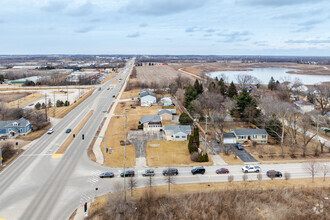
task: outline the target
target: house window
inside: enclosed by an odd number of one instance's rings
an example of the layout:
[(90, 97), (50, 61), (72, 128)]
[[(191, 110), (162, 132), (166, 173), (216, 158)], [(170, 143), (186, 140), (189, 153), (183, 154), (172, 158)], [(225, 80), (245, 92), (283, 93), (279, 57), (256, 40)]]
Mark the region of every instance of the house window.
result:
[(23, 132), (23, 129), (21, 127), (19, 131), (22, 132)]
[(186, 136), (182, 136), (182, 138), (186, 138)]
[(175, 136), (175, 138), (180, 138), (180, 136)]
[(253, 135), (253, 139), (257, 139), (257, 135)]
[(266, 139), (266, 135), (262, 135), (262, 139)]

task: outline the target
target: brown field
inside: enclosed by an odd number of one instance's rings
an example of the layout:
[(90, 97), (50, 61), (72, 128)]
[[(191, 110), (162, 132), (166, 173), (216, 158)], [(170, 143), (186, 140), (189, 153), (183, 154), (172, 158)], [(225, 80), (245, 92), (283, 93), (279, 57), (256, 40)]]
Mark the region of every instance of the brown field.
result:
[(228, 164), (231, 165), (239, 165), (243, 164), (243, 161), (238, 157), (236, 156), (235, 158), (235, 153), (229, 152), (229, 155), (225, 155), (224, 153), (220, 153), (221, 158)]
[(134, 89), (132, 90), (123, 92), (121, 98), (122, 99), (126, 99), (130, 98), (139, 97), (140, 91), (140, 89)]
[(146, 151), (146, 155), (147, 165), (153, 167), (179, 166), (206, 166), (214, 164), (209, 156), (210, 161), (201, 163), (191, 161), (190, 156), (188, 149), (188, 141), (176, 141), (156, 140), (152, 140), (147, 143)]
[(1, 93), (0, 100), (0, 102), (4, 102), (7, 103), (15, 101), (19, 99), (21, 99), (33, 93), (25, 92), (11, 92), (9, 93)]
[(73, 130), (66, 139), (60, 147), (56, 152), (55, 154), (64, 154), (65, 152), (69, 147), (73, 141), (73, 135), (71, 134), (78, 134), (80, 131), (85, 125), (92, 115), (93, 114), (93, 110), (91, 110), (78, 125), (77, 127), (73, 129)]
[(300, 70), (292, 73), (298, 74), (321, 75), (330, 75), (330, 70), (327, 66), (321, 65), (295, 64), (297, 63), (178, 63), (180, 64), (169, 65), (176, 70), (182, 68), (182, 70), (198, 75), (202, 75), (207, 72), (224, 71), (247, 71), (253, 68), (259, 68), (276, 67), (289, 68), (298, 69)]
[(7, 101), (6, 105), (8, 108), (12, 108), (23, 107), (28, 104), (44, 96), (43, 95), (42, 93), (36, 92), (30, 93), (32, 92), (20, 92), (16, 93), (15, 92), (11, 93), (3, 93), (3, 98), (5, 103), (6, 98), (8, 100), (13, 100), (11, 101)]
[[(330, 191), (329, 185), (330, 177), (324, 182), (322, 178), (317, 178), (315, 183), (311, 183), (311, 179), (273, 180), (260, 181), (260, 187), (257, 181), (237, 182), (227, 183), (229, 182), (182, 184), (172, 185), (170, 194), (169, 195), (167, 185), (159, 186), (155, 186), (150, 190), (147, 188), (139, 188), (134, 190), (133, 198), (127, 193), (128, 200), (125, 219), (328, 219), (325, 217), (330, 215), (330, 205), (327, 200), (324, 200), (324, 195), (328, 195)], [(88, 213), (89, 218), (94, 220), (107, 219), (115, 219), (120, 216), (119, 212), (123, 210), (123, 194), (119, 192), (102, 196), (92, 203)], [(321, 200), (324, 205), (323, 214), (319, 215), (315, 214), (312, 209), (315, 205), (320, 203)]]

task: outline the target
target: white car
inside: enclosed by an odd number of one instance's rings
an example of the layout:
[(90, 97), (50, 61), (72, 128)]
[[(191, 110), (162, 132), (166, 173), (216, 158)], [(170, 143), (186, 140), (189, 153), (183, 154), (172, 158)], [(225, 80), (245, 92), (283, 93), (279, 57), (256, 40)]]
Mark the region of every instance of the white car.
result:
[(242, 167), (242, 172), (247, 173), (255, 172), (259, 173), (261, 170), (262, 169), (258, 166), (251, 165), (247, 165), (247, 166)]
[(47, 134), (52, 134), (54, 132), (54, 128), (50, 128), (47, 132)]

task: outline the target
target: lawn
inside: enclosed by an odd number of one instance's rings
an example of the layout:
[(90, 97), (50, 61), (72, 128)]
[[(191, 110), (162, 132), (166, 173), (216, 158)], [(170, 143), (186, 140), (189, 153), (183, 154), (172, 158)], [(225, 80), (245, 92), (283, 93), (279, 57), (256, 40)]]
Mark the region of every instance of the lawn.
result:
[(213, 163), (212, 161), (200, 163), (191, 161), (190, 156), (188, 149), (188, 141), (177, 141), (155, 140), (147, 142), (146, 153), (147, 166), (157, 167), (176, 166), (203, 166), (212, 165)]
[(127, 99), (137, 97), (139, 97), (140, 91), (140, 89), (134, 89), (132, 90), (123, 92), (123, 95), (122, 93), (121, 99)]
[(236, 156), (235, 158), (235, 154), (231, 152), (229, 152), (229, 155), (225, 155), (224, 153), (220, 153), (221, 158), (228, 164), (231, 165), (239, 165), (244, 164), (242, 160), (238, 157)]

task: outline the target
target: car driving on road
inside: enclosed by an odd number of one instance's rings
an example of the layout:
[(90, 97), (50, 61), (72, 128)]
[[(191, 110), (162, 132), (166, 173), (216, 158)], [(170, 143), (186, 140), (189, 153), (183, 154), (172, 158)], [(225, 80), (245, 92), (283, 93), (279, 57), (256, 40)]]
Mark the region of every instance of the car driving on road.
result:
[(113, 178), (114, 177), (114, 173), (112, 172), (106, 172), (102, 173), (98, 176), (101, 178)]
[(221, 168), (216, 170), (216, 174), (224, 174), (229, 173), (229, 170), (226, 168)]
[(203, 167), (197, 167), (193, 169), (192, 168), (191, 172), (193, 175), (198, 174), (204, 174), (205, 172), (205, 168)]
[(170, 168), (163, 170), (163, 174), (164, 176), (173, 175), (178, 175), (178, 169), (174, 168)]
[(142, 176), (155, 176), (155, 173), (153, 169), (147, 169), (149, 170), (145, 170), (142, 172)]
[[(135, 176), (135, 172), (132, 170), (128, 170), (126, 171), (125, 172), (125, 177), (134, 177)], [(124, 177), (124, 172), (123, 172), (119, 175), (122, 177)]]
[(247, 165), (247, 166), (242, 167), (242, 171), (245, 173), (257, 172), (258, 174), (261, 170), (262, 169), (258, 166), (251, 165)]
[(47, 132), (47, 134), (52, 134), (54, 132), (54, 128), (50, 128)]
[(71, 131), (71, 129), (69, 127), (66, 131), (66, 133), (70, 133)]
[(266, 174), (267, 176), (271, 178), (272, 177), (282, 177), (282, 173), (279, 171), (272, 170), (268, 170)]

